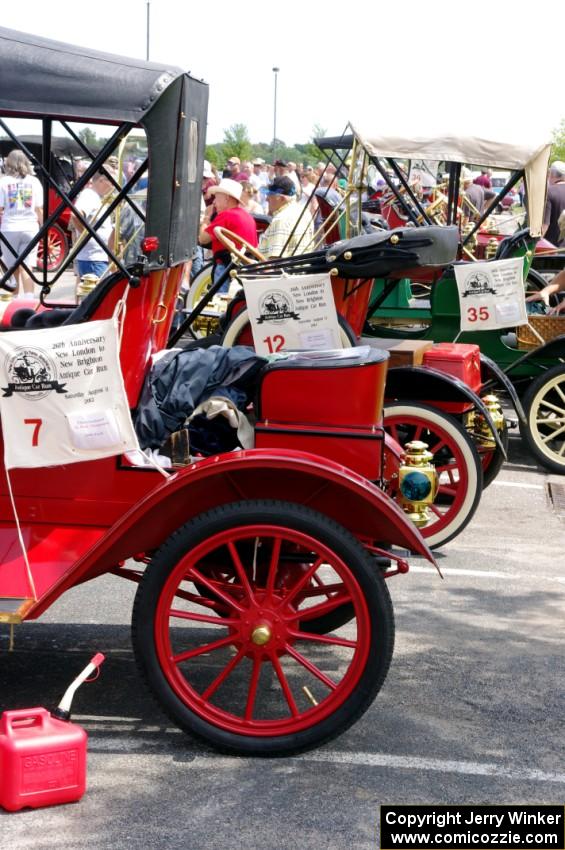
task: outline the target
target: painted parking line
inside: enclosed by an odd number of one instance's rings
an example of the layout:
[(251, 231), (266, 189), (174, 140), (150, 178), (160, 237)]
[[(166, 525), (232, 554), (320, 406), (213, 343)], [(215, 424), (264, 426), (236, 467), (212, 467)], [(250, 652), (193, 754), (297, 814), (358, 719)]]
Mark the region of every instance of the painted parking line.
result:
[(554, 773), (523, 766), (516, 767), (491, 763), (457, 761), (406, 756), (397, 756), (385, 754), (359, 752), (355, 753), (325, 751), (321, 750), (297, 758), (302, 761), (369, 767), (380, 767), (406, 770), (429, 771), (470, 775), (500, 777), (516, 780), (565, 784), (565, 773)]
[[(556, 576), (544, 575), (537, 573), (531, 576), (499, 571), (480, 570), (461, 568), (451, 568), (440, 565), (443, 576), (469, 576), (490, 579), (504, 579), (510, 581), (518, 579), (521, 583), (527, 582), (529, 578), (537, 584), (541, 581), (554, 582), (565, 584), (565, 576)], [(437, 571), (433, 568), (429, 567), (411, 564), (409, 573), (426, 573), (437, 575)]]
[(544, 485), (533, 484), (529, 484), (521, 482), (501, 481), (496, 480), (492, 482), (492, 485), (498, 486), (513, 487), (525, 489), (540, 490), (546, 489)]
[[(430, 772), (471, 776), (494, 777), (523, 782), (552, 783), (565, 785), (565, 773), (551, 772), (520, 765), (514, 766), (490, 762), (460, 761), (412, 756), (401, 756), (379, 753), (321, 750), (301, 755), (288, 757), (284, 761), (287, 768), (299, 764), (321, 764), (408, 771)], [(184, 770), (190, 769), (235, 770), (240, 772), (243, 767), (257, 767), (257, 759), (216, 755), (212, 753), (183, 753), (176, 747), (164, 747), (162, 740), (148, 738), (138, 739), (119, 735), (97, 735), (89, 738), (89, 754), (113, 753), (117, 756), (124, 751), (130, 757), (149, 754), (169, 760), (173, 759)], [(281, 766), (281, 759), (261, 758), (261, 764), (270, 763)], [(135, 753), (138, 748), (143, 752)]]

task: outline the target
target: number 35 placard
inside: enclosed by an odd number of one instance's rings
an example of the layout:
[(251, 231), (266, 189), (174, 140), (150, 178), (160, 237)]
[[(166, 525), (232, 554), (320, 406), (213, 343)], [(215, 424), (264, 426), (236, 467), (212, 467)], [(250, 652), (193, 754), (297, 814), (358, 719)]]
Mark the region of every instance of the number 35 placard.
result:
[(517, 326), (527, 324), (528, 320), (526, 310), (523, 282), (523, 258), (463, 264), (454, 267), (458, 290), (461, 316), (461, 330), (487, 330)]

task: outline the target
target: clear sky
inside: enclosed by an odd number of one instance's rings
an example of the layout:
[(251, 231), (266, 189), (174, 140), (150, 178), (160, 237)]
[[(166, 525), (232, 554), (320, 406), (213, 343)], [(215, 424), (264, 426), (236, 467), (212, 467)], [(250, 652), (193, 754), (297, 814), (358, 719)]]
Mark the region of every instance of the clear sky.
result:
[[(337, 136), (350, 118), (385, 134), (397, 127), (459, 130), (472, 128), (476, 114), (479, 126), (508, 141), (550, 133), (565, 117), (564, 79), (565, 5), (562, 0), (541, 0), (528, 4), (515, 0), (405, 0), (401, 2), (370, 0), (337, 3), (297, 0), (275, 3), (253, 0), (209, 3), (186, 0), (150, 0), (150, 59), (179, 65), (210, 84), (208, 142), (222, 141), (224, 128), (238, 122), (247, 125), (252, 142), (271, 142), (273, 133), (274, 81), (273, 67), (278, 65), (277, 136), (288, 144), (309, 141), (315, 123)], [(98, 0), (91, 4), (24, 0), (23, 4), (3, 3), (1, 25), (101, 50), (145, 58), (147, 0)], [(97, 17), (88, 16), (89, 5)]]

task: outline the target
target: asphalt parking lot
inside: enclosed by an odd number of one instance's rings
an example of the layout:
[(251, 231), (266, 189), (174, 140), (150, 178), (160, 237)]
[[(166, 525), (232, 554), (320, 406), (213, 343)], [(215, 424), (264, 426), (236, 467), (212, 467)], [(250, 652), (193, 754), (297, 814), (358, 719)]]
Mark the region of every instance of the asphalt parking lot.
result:
[(88, 791), (78, 804), (0, 815), (2, 846), (17, 848), (194, 848), (230, 850), (258, 845), (264, 850), (307, 848), (339, 850), (377, 847), (378, 807), (384, 803), (563, 803), (565, 796), (564, 740), (565, 674), (563, 610), (565, 599), (565, 512), (560, 516), (548, 495), (548, 482), (562, 483), (535, 466), (513, 435), (509, 462), (487, 492), (471, 525), (439, 554), (444, 581), (423, 561), (413, 557), (411, 573), (390, 580), (397, 625), (396, 651), (385, 686), (366, 715), (344, 736), (318, 750), (293, 758), (258, 760), (220, 756), (196, 744), (169, 724), (138, 678), (130, 646), (129, 623), (134, 586), (110, 576), (67, 593), (40, 621), (17, 628), (15, 650), (9, 654), (7, 631), (0, 632), (0, 709), (56, 704), (66, 686), (96, 650), (108, 655), (99, 681), (83, 687), (75, 699), (75, 718), (89, 733)]

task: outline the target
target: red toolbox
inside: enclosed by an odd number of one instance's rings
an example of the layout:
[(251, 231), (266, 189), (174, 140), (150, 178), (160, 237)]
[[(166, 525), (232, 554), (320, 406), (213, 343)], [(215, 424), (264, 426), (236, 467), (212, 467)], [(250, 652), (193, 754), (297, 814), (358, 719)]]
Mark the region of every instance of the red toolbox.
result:
[(438, 343), (423, 354), (423, 362), (425, 366), (448, 374), (460, 380), (466, 384), (476, 393), (480, 393), (482, 383), (481, 378), (480, 351), (479, 346), (475, 344), (451, 343)]
[(382, 426), (382, 412), (388, 353), (367, 347), (330, 352), (298, 352), (268, 365), (263, 371), (259, 382), (256, 409), (255, 444), (257, 448), (286, 448), (311, 452), (334, 460), (374, 481), (380, 476), (384, 434)]

